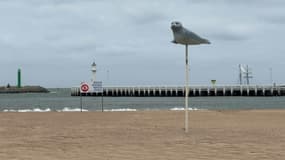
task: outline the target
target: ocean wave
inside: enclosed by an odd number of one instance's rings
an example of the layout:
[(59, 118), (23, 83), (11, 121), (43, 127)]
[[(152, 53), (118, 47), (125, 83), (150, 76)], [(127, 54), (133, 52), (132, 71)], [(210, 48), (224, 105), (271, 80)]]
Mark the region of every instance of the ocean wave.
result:
[(118, 109), (107, 109), (103, 111), (112, 112), (123, 112), (128, 111), (126, 112), (134, 111), (138, 111), (135, 109), (125, 108), (122, 108)]
[(3, 112), (49, 112), (52, 110), (49, 108), (43, 109), (37, 108), (33, 108), (35, 109), (17, 109), (19, 110), (12, 109), (8, 110), (10, 109), (7, 109), (3, 110)]
[[(185, 109), (186, 108), (174, 107), (176, 108), (172, 108), (169, 110), (174, 111), (184, 111)], [(188, 110), (192, 111), (196, 111), (201, 109), (195, 108), (188, 108)]]
[[(33, 108), (35, 109), (16, 109), (18, 110), (14, 109), (4, 109), (3, 112), (49, 112), (54, 111), (49, 108), (43, 109), (37, 108)], [(80, 112), (81, 110), (80, 108), (70, 108), (66, 107), (61, 110), (56, 110), (56, 112)], [(87, 111), (89, 110), (83, 109), (82, 109), (83, 112)]]
[[(35, 109), (4, 109), (3, 112), (49, 112), (54, 111), (49, 108), (43, 109), (37, 108), (33, 108)], [(119, 108), (117, 109), (104, 109), (105, 112), (133, 112), (137, 111), (137, 109), (127, 108)], [(65, 108), (57, 110), (55, 111), (58, 112), (81, 112), (81, 109), (79, 108), (73, 108), (65, 107)], [(185, 109), (181, 107), (175, 107), (170, 109), (172, 111), (184, 111)], [(188, 108), (188, 110), (193, 111), (201, 110), (203, 109), (193, 108)], [(88, 112), (90, 111), (86, 109), (82, 109), (83, 112)], [(98, 110), (96, 111), (100, 111), (102, 110)]]
[[(49, 108), (43, 109), (37, 108), (33, 108), (35, 109), (4, 109), (3, 112), (49, 112), (54, 111)], [(125, 108), (121, 108), (119, 109), (106, 109), (103, 111), (110, 112), (122, 112), (127, 111), (125, 112), (134, 111), (138, 111), (135, 109)], [(79, 108), (73, 108), (65, 107), (65, 108), (57, 110), (55, 111), (58, 112), (81, 112), (81, 109)], [(87, 112), (90, 110), (84, 109), (82, 109), (83, 112)]]
[[(57, 110), (57, 112), (81, 112), (81, 109), (79, 108), (70, 108), (66, 107), (61, 110)], [(86, 109), (82, 109), (83, 112), (87, 112), (89, 110)]]

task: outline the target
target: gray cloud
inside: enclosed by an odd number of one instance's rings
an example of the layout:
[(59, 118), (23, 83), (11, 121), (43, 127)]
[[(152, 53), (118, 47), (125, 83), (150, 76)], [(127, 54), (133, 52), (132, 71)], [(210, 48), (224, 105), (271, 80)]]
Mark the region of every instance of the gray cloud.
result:
[[(190, 47), (191, 54), (190, 61), (195, 64), (193, 71), (192, 83), (206, 83), (212, 78), (209, 73), (221, 72), (226, 67), (219, 62), (227, 61), (226, 65), (235, 66), (239, 63), (248, 63), (249, 65), (260, 66), (262, 62), (258, 62), (258, 56), (266, 60), (278, 55), (281, 62), (283, 58), (283, 50), (281, 42), (284, 31), (284, 11), (285, 2), (278, 0), (269, 1), (265, 0), (236, 1), (232, 0), (219, 0), (215, 1), (205, 0), (150, 1), (123, 1), (115, 0), (105, 1), (83, 0), (1, 0), (0, 5), (0, 17), (1, 21), (0, 30), (0, 73), (7, 76), (1, 77), (0, 84), (5, 84), (14, 80), (14, 74), (9, 74), (21, 66), (27, 75), (26, 83), (38, 83), (47, 87), (59, 86), (70, 87), (85, 79), (90, 80), (89, 67), (93, 60), (97, 61), (100, 80), (106, 81), (106, 70), (110, 71), (112, 79), (107, 84), (142, 84), (149, 83), (158, 84), (162, 81), (166, 84), (184, 83), (182, 78), (177, 81), (177, 77), (183, 77), (183, 69), (184, 50), (182, 46), (170, 43), (172, 36), (170, 28), (170, 21), (177, 20), (182, 22), (184, 26), (213, 42), (211, 46), (200, 46)], [(219, 75), (221, 83), (232, 83), (237, 77)], [(277, 70), (279, 62), (268, 62), (268, 67), (276, 68), (276, 73), (281, 72)], [(280, 82), (285, 81), (285, 77), (281, 74), (276, 77)], [(137, 74), (140, 76), (131, 76), (127, 73)], [(275, 38), (276, 42), (268, 41)], [(67, 82), (62, 86), (61, 81)], [(48, 81), (41, 79), (47, 77)], [(225, 71), (230, 72), (229, 68)]]
[(270, 16), (265, 16), (260, 18), (262, 22), (263, 20), (264, 22), (269, 24), (270, 26), (270, 24), (283, 25), (285, 24), (285, 15), (282, 15), (278, 14), (280, 15)]
[(212, 36), (210, 37), (217, 39), (217, 40), (232, 41), (239, 41), (248, 40), (250, 37), (240, 35), (233, 33), (214, 33), (209, 35)]

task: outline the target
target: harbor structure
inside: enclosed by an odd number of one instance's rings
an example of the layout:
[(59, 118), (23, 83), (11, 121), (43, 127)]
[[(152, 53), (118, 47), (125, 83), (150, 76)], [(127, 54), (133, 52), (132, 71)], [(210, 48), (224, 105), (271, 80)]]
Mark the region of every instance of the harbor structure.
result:
[(37, 85), (36, 86), (32, 85), (28, 86), (22, 86), (21, 71), (20, 67), (17, 71), (17, 85), (10, 85), (10, 83), (9, 83), (5, 86), (0, 86), (0, 94), (19, 93), (47, 93), (49, 92), (48, 89), (45, 88)]
[(4, 86), (0, 86), (0, 94), (5, 94), (14, 93), (12, 94), (19, 93), (49, 93), (49, 90), (43, 87), (39, 86), (21, 86), (20, 88), (17, 86), (8, 86), (10, 87)]
[[(205, 96), (285, 96), (285, 85), (214, 85), (210, 86), (202, 85), (193, 86), (195, 85), (190, 85), (188, 92), (190, 97)], [(186, 91), (185, 86), (105, 86), (102, 93), (85, 93), (81, 96), (98, 96), (102, 96), (121, 97), (125, 97), (123, 96), (130, 97), (181, 97), (185, 96)], [(71, 88), (71, 96), (80, 96), (80, 87), (76, 86)]]
[[(91, 84), (87, 83), (90, 88), (95, 87), (100, 83), (100, 92), (93, 92), (91, 88), (91, 92), (81, 93), (82, 96), (100, 96), (123, 97), (181, 97), (186, 96), (186, 92), (190, 97), (205, 96), (285, 96), (285, 84), (281, 84), (277, 85), (278, 84), (260, 85), (249, 85), (251, 84), (243, 85), (242, 80), (243, 75), (246, 71), (242, 65), (239, 65), (240, 73), (240, 85), (216, 85), (216, 80), (211, 80), (212, 85), (190, 85), (188, 90), (186, 86), (181, 86), (177, 85), (169, 86), (163, 85), (165, 86), (102, 86), (102, 81), (98, 81), (101, 83), (96, 82), (96, 73), (97, 71), (95, 62), (93, 62), (91, 66), (91, 70), (92, 74)], [(76, 86), (71, 88), (71, 96), (80, 96), (80, 86)]]
[(23, 87), (21, 85), (21, 69), (19, 67), (17, 74), (17, 87), (19, 88)]

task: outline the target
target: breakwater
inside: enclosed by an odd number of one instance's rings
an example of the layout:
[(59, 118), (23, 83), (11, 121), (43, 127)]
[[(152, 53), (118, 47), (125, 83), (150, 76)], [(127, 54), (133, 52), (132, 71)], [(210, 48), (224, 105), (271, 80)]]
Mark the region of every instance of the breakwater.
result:
[(2, 88), (0, 85), (0, 93), (46, 93), (50, 92), (45, 88), (40, 86), (25, 86), (21, 87), (11, 86), (4, 86), (6, 87), (2, 86)]
[[(220, 85), (218, 86), (190, 86), (189, 96), (193, 97), (198, 96), (285, 96), (285, 85)], [(108, 87), (103, 87), (103, 93), (82, 93), (83, 96), (102, 96), (125, 97), (123, 96), (129, 97), (133, 97), (131, 96), (138, 97), (180, 97), (185, 96), (185, 86), (131, 86), (133, 87), (128, 86), (124, 87), (125, 86), (116, 86), (112, 87), (110, 86)], [(71, 87), (71, 96), (80, 96), (80, 91), (79, 87)]]

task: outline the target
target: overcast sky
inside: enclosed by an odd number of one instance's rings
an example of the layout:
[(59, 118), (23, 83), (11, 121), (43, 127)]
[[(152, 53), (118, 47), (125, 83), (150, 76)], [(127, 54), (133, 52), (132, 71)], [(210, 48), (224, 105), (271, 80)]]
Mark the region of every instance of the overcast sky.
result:
[(146, 0), (142, 1), (124, 0), (0, 0), (0, 86), (9, 83), (15, 86), (18, 67), (22, 69), (23, 85), (41, 85), (45, 87), (70, 87), (91, 79), (91, 65), (94, 60), (97, 65), (97, 80), (102, 80), (105, 85), (184, 85), (184, 75), (185, 59), (184, 46), (170, 43), (173, 37), (169, 24), (173, 21), (180, 21), (188, 29), (211, 41), (211, 45), (190, 46), (189, 50), (190, 58), (190, 83), (208, 85), (212, 79), (216, 79), (218, 84), (238, 84), (238, 64), (248, 64), (253, 73), (252, 83), (257, 84), (270, 83), (270, 68), (272, 68), (273, 81), (277, 83), (285, 83), (284, 61), (285, 57), (285, 0), (168, 0)]

